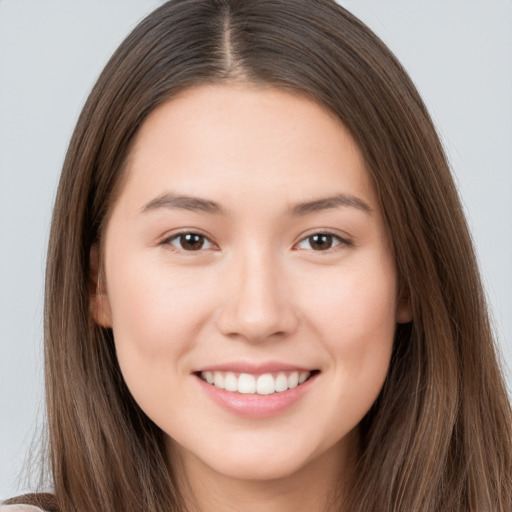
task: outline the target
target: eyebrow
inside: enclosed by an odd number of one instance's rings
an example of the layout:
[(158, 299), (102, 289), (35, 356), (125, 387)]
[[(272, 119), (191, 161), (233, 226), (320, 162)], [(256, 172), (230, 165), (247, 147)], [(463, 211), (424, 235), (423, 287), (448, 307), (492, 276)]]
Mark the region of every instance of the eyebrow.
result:
[(225, 215), (224, 209), (217, 203), (213, 201), (204, 199), (198, 197), (182, 195), (177, 195), (170, 193), (165, 193), (152, 200), (145, 204), (142, 208), (143, 213), (161, 208), (174, 209), (182, 209), (197, 212), (220, 215)]
[[(141, 211), (144, 213), (162, 208), (173, 209), (182, 209), (190, 211), (218, 215), (226, 215), (226, 212), (221, 205), (213, 201), (194, 196), (178, 195), (171, 193), (165, 193), (151, 200), (142, 207)], [(373, 211), (369, 205), (358, 197), (347, 194), (338, 194), (328, 197), (295, 204), (290, 209), (291, 216), (304, 216), (313, 213), (325, 210), (343, 207), (349, 207), (357, 209), (371, 215)]]
[(306, 202), (299, 203), (292, 207), (291, 212), (293, 216), (302, 216), (329, 209), (333, 209), (341, 207), (349, 207), (357, 209), (371, 215), (373, 212), (372, 208), (365, 202), (359, 198), (355, 196), (347, 194), (337, 194), (332, 196)]

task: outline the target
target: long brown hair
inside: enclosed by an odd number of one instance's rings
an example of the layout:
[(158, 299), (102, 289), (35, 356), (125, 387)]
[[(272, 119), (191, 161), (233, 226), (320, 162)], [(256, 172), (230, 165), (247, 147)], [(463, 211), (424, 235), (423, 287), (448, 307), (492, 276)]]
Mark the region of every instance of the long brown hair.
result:
[(177, 0), (168, 2), (142, 21), (113, 55), (88, 98), (72, 138), (63, 169), (54, 210), (47, 263), (45, 321), (45, 357), (50, 464), (56, 498), (62, 512), (184, 511), (184, 506), (163, 457), (163, 434), (141, 411), (126, 388), (117, 363), (111, 331), (95, 324), (90, 315), (90, 249), (98, 243), (119, 189), (125, 162), (135, 133), (152, 110), (188, 86), (235, 81), (268, 85), (306, 95), (331, 109), (344, 122), (359, 145), (376, 188), (394, 252), (400, 287), (412, 306), (414, 322), (398, 326), (390, 370), (379, 398), (361, 424), (361, 449), (356, 468), (357, 482), (339, 508), (350, 512), (483, 511), (511, 512), (512, 506), (511, 410), (500, 370), (470, 236), (442, 147), (425, 107), (409, 77), (386, 46), (358, 19), (331, 0)]

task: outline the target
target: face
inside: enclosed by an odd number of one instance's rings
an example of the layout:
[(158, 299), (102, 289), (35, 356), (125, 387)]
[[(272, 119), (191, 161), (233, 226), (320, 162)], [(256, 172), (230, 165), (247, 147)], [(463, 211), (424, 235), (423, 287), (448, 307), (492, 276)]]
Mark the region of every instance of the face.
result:
[(322, 464), (334, 467), (353, 449), (357, 425), (377, 398), (387, 373), (396, 323), (408, 320), (409, 312), (397, 299), (397, 281), (394, 261), (374, 190), (358, 147), (342, 124), (321, 106), (303, 97), (271, 89), (213, 85), (190, 89), (156, 109), (142, 125), (129, 158), (126, 178), (107, 225), (103, 256), (105, 290), (94, 299), (95, 320), (113, 329), (119, 363), (127, 385), (142, 410), (166, 433), (168, 453), (198, 471), (253, 480), (277, 479)]

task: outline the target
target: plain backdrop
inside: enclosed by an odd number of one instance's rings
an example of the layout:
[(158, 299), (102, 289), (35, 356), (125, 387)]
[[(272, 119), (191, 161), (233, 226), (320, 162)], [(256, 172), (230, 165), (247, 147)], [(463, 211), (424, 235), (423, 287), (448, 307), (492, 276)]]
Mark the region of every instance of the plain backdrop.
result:
[[(92, 85), (113, 50), (142, 17), (163, 2), (147, 0), (0, 0), (0, 499), (24, 491), (16, 482), (31, 440), (40, 427), (37, 419), (43, 405), (42, 356), (42, 313), (43, 275), (50, 214), (57, 181), (67, 145), (79, 112)], [(417, 85), (432, 114), (444, 142), (467, 213), (477, 249), (499, 340), (507, 366), (512, 367), (512, 0), (349, 0), (341, 2), (377, 32), (401, 60)]]

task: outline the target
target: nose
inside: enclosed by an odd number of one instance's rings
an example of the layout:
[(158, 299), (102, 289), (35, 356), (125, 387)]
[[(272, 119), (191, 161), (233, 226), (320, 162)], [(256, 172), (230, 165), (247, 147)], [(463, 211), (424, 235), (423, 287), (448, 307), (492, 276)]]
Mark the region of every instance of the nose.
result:
[(298, 322), (297, 312), (293, 305), (291, 294), (279, 266), (271, 257), (253, 249), (245, 257), (237, 259), (227, 272), (227, 292), (220, 313), (217, 318), (218, 328), (224, 335), (242, 338), (251, 343), (263, 342), (271, 339), (282, 338), (290, 334), (297, 328)]

